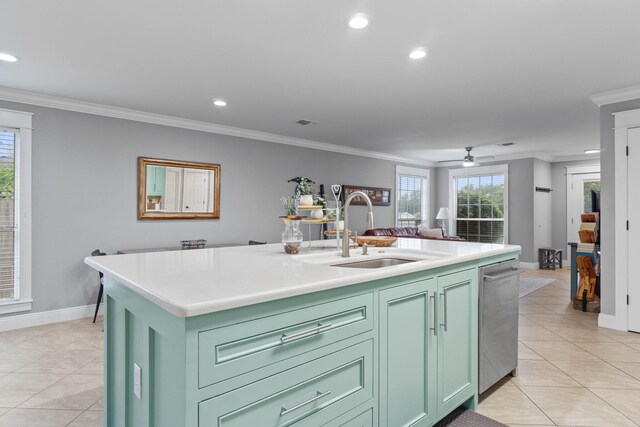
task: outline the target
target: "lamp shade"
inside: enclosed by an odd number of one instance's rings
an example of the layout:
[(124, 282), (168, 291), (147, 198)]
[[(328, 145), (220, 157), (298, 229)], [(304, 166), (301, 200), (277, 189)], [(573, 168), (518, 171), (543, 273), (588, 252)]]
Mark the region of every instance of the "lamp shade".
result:
[(439, 209), (439, 210), (436, 217), (437, 220), (445, 220), (450, 219), (450, 213), (449, 208), (443, 207)]

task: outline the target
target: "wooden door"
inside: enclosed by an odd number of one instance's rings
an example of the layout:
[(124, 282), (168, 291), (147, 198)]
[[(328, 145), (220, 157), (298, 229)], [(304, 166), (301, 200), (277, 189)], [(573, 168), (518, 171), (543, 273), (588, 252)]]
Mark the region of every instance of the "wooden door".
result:
[(436, 343), (437, 323), (433, 313), (436, 300), (436, 283), (434, 278), (380, 291), (380, 425), (397, 427), (406, 426), (429, 426), (436, 420)]
[(208, 175), (208, 171), (195, 169), (184, 169), (183, 190), (182, 212), (205, 212), (207, 207), (208, 195), (208, 183), (209, 179)]
[(478, 362), (477, 347), (478, 322), (477, 269), (473, 269), (438, 277), (438, 308), (439, 326), (437, 346), (438, 350), (438, 414), (442, 415), (454, 409), (474, 395), (477, 389), (477, 366)]

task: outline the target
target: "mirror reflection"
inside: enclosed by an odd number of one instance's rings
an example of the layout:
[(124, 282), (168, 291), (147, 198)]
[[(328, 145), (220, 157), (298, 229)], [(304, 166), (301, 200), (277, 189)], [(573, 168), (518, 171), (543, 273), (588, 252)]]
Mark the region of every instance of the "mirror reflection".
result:
[(219, 185), (220, 169), (219, 165), (206, 163), (186, 162), (144, 158), (140, 158), (139, 185), (139, 219), (152, 218), (168, 219), (173, 218), (219, 218)]

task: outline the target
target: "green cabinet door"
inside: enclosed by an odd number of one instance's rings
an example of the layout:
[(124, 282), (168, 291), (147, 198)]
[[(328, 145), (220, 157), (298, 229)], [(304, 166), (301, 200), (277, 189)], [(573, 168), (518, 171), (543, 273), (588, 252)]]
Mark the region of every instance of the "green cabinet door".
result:
[(437, 346), (438, 358), (438, 416), (448, 413), (475, 395), (477, 388), (477, 322), (478, 318), (477, 273), (476, 268), (438, 277), (438, 311), (439, 325)]
[(436, 418), (436, 351), (435, 334), (438, 326), (434, 314), (434, 309), (436, 302), (436, 279), (427, 279), (421, 281), (383, 290), (379, 293), (380, 315), (380, 342), (379, 346), (380, 398), (379, 402), (380, 426), (425, 426), (432, 425)]
[(163, 196), (165, 192), (166, 174), (166, 167), (160, 166), (147, 165), (147, 175), (146, 179), (147, 195), (159, 195)]
[(146, 168), (146, 193), (147, 195), (151, 195), (155, 194), (156, 182), (156, 171), (157, 167), (152, 165), (147, 165)]

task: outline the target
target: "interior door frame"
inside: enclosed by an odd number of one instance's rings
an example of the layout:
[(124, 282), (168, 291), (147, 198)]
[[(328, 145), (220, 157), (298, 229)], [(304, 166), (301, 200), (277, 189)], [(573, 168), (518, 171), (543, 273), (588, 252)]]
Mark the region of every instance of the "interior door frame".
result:
[(628, 133), (630, 129), (640, 128), (640, 108), (621, 112), (613, 113), (615, 119), (614, 136), (614, 155), (615, 159), (614, 174), (615, 183), (614, 190), (615, 199), (614, 203), (615, 209), (614, 227), (615, 231), (615, 259), (609, 259), (605, 253), (603, 258), (602, 268), (606, 270), (613, 267), (615, 280), (615, 314), (600, 314), (598, 320), (599, 326), (620, 330), (628, 331), (628, 313), (627, 296), (629, 284), (629, 263), (628, 254), (629, 242), (627, 226), (628, 214), (628, 159), (627, 155)]
[[(596, 173), (601, 174), (601, 168), (600, 164), (593, 164), (591, 165), (569, 166), (566, 167), (566, 209), (567, 233), (566, 237), (567, 241), (567, 261), (571, 252), (568, 244), (572, 238), (569, 234), (572, 227), (571, 221), (574, 207), (573, 192), (572, 184), (574, 175), (579, 175)], [(576, 235), (572, 237), (577, 242), (578, 238)]]

